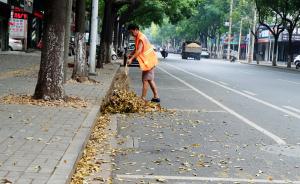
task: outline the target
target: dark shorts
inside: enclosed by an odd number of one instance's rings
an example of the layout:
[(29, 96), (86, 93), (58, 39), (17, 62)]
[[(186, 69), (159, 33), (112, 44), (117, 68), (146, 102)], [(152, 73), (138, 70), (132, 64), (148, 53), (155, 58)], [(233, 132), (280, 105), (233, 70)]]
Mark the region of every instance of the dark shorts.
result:
[(149, 80), (154, 80), (154, 68), (150, 69), (152, 70), (147, 71), (143, 71), (142, 74), (142, 81)]

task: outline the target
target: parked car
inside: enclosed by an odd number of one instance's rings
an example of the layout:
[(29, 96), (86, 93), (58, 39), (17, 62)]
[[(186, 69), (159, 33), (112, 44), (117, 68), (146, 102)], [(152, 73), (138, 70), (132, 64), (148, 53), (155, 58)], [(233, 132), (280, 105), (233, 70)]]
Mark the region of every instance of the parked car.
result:
[[(128, 46), (128, 54), (129, 54), (135, 50), (135, 43), (131, 43), (131, 41)], [(136, 59), (132, 60), (134, 61), (128, 66), (139, 66), (138, 60)]]
[(135, 50), (135, 43), (129, 43), (128, 49), (129, 53), (130, 53)]
[(23, 49), (23, 45), (21, 40), (13, 39), (14, 38), (9, 38), (9, 50), (13, 51), (22, 50)]
[(206, 58), (210, 58), (210, 54), (207, 48), (202, 48), (201, 57)]
[(118, 58), (116, 53), (114, 49), (112, 47), (111, 50), (111, 59), (113, 60), (117, 60), (117, 58)]
[[(118, 59), (118, 57), (113, 47), (111, 47), (111, 59), (114, 60)], [(100, 51), (100, 45), (96, 45), (96, 56), (97, 58)], [(89, 52), (89, 47), (87, 44), (87, 52)], [(89, 56), (89, 53), (88, 54)]]
[(300, 55), (297, 55), (294, 60), (295, 61), (293, 61), (296, 67), (296, 69), (299, 69), (300, 67)]

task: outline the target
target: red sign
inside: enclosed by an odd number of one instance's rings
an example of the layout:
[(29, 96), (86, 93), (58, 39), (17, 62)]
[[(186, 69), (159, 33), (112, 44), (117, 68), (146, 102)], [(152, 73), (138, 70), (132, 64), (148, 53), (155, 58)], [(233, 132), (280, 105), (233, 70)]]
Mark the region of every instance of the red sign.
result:
[(14, 12), (13, 14), (13, 18), (18, 19), (28, 19), (28, 14), (24, 13), (22, 13)]
[[(14, 7), (13, 12), (13, 18), (20, 19), (28, 19), (28, 13), (23, 10), (23, 9), (18, 7)], [(34, 11), (33, 14), (36, 18), (42, 19), (44, 18), (44, 14), (42, 12), (38, 11)]]

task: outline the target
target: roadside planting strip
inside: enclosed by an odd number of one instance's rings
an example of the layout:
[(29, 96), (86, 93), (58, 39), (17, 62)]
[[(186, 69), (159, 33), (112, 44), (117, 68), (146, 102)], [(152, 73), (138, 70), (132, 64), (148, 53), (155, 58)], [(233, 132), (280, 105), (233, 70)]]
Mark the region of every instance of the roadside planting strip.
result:
[[(221, 103), (216, 100), (198, 89), (192, 85), (183, 80), (178, 77), (159, 67), (159, 69), (170, 76), (174, 78), (188, 87), (192, 89), (199, 94), (206, 98), (220, 107), (226, 111), (239, 119), (245, 123), (259, 131), (265, 135), (269, 137), (274, 140), (277, 144), (282, 145), (286, 145), (287, 143), (282, 139), (276, 135), (261, 127), (256, 124), (250, 120), (241, 115), (228, 107)], [(176, 68), (175, 66), (174, 68)]]

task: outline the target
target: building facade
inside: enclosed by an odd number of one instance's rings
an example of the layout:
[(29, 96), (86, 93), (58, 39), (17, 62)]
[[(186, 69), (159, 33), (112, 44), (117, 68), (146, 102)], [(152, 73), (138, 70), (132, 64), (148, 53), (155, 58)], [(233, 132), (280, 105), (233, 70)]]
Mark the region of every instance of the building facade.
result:
[(44, 11), (44, 5), (43, 0), (0, 0), (0, 50), (9, 50), (9, 38), (17, 39), (22, 41), (23, 50), (27, 50), (29, 48), (36, 48), (36, 47), (42, 36), (43, 24), (44, 17), (43, 13)]
[[(266, 29), (268, 28), (260, 27), (259, 32), (258, 39), (255, 45), (257, 49), (256, 54), (260, 55), (259, 56), (260, 60), (267, 61), (271, 61), (273, 57), (274, 44), (274, 40), (273, 36), (269, 30)], [(279, 62), (287, 62), (288, 60), (288, 44), (289, 40), (287, 31), (283, 31), (279, 37), (278, 44), (278, 48), (277, 57)], [(292, 39), (292, 48), (293, 58), (298, 55), (300, 55), (300, 28), (295, 28)]]

